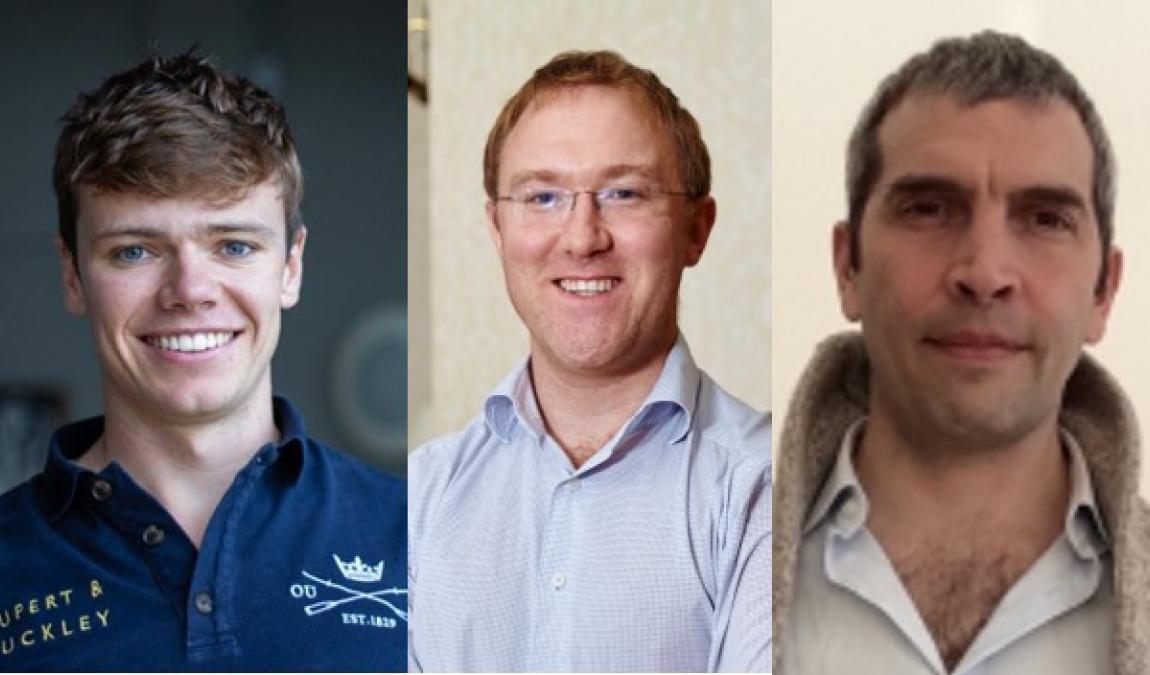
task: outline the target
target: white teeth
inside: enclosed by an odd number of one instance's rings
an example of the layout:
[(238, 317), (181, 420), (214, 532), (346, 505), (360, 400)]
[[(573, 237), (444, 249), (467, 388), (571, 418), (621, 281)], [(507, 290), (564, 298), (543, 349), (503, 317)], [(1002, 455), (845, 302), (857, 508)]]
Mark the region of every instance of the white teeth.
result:
[(172, 335), (150, 336), (145, 339), (152, 346), (169, 351), (182, 352), (202, 352), (219, 347), (231, 341), (235, 334), (230, 332), (215, 332), (213, 333), (199, 333)]
[(561, 279), (558, 284), (564, 291), (577, 294), (583, 296), (591, 296), (600, 294), (611, 290), (618, 282), (613, 279)]

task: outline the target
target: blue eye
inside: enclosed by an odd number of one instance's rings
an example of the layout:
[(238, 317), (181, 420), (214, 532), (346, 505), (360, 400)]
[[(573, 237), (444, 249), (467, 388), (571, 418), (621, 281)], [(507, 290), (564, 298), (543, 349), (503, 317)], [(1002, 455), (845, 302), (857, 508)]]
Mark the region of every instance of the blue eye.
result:
[(524, 203), (530, 206), (546, 209), (552, 209), (559, 205), (563, 199), (563, 195), (559, 190), (544, 189), (531, 191), (526, 194), (523, 199)]
[(646, 197), (646, 193), (642, 188), (632, 187), (611, 187), (600, 190), (598, 193), (600, 201), (615, 204), (632, 204), (642, 201)]
[(138, 262), (145, 259), (148, 254), (147, 250), (142, 246), (138, 245), (130, 245), (116, 249), (113, 253), (114, 259), (119, 262), (130, 263)]
[(253, 246), (245, 242), (239, 241), (229, 241), (224, 243), (221, 250), (227, 257), (240, 258), (250, 255), (253, 251)]

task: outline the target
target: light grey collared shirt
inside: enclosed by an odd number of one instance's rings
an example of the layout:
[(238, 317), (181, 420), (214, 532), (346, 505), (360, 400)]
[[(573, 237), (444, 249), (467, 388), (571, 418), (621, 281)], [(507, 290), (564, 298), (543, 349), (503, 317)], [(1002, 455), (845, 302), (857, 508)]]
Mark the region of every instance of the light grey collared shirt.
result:
[[(809, 512), (800, 548), (793, 608), (781, 672), (789, 675), (890, 674), (910, 675), (947, 673), (936, 645), (888, 557), (866, 526), (869, 504), (853, 466), (853, 453), (866, 420), (859, 420), (845, 435), (835, 466)], [(1007, 592), (956, 667), (954, 675), (990, 675), (1028, 673), (1048, 675), (1114, 672), (1111, 654), (1111, 614), (1113, 602), (1108, 537), (1094, 497), (1089, 474), (1079, 446), (1065, 430), (1061, 437), (1070, 459), (1071, 495), (1066, 512), (1064, 532)]]
[(766, 671), (770, 666), (770, 504), (769, 419), (728, 395), (697, 367), (680, 337), (646, 401), (620, 431), (577, 470), (544, 427), (526, 364), (513, 372), (486, 401), (484, 411), (461, 433), (432, 442), (413, 455), (410, 464), (410, 667), (417, 671)]

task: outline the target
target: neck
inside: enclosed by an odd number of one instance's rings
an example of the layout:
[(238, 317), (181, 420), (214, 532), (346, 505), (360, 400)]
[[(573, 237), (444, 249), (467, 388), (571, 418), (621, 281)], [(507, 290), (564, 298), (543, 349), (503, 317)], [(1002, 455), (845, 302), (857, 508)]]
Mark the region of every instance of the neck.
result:
[(871, 416), (855, 459), (858, 474), (871, 504), (868, 525), (885, 547), (898, 549), (902, 541), (921, 541), (968, 532), (977, 537), (993, 531), (1006, 540), (1041, 553), (1061, 531), (1070, 490), (1067, 463), (1059, 441), (1055, 418), (1022, 437), (996, 447), (948, 447), (941, 452), (937, 446), (928, 450), (899, 432), (882, 414)]
[(1017, 439), (995, 444), (976, 438), (965, 444), (952, 437), (946, 443), (912, 442), (885, 415), (873, 413), (855, 459), (859, 477), (871, 502), (866, 525), (879, 542), (924, 621), (948, 670), (956, 666), (1008, 591), (1060, 535), (1069, 497), (1067, 459), (1061, 450), (1055, 418)]
[(580, 467), (604, 445), (636, 412), (655, 386), (674, 341), (638, 367), (622, 372), (605, 373), (583, 372), (560, 367), (544, 356), (541, 350), (532, 349), (531, 376), (538, 404), (547, 430), (560, 446), (576, 468)]
[(250, 403), (225, 415), (209, 419), (186, 420), (160, 417), (136, 406), (119, 405), (113, 398), (108, 398), (104, 435), (77, 461), (88, 468), (99, 471), (115, 460), (170, 513), (198, 549), (212, 514), (237, 474), (262, 446), (280, 438), (274, 423), (269, 383), (267, 396), (253, 396)]

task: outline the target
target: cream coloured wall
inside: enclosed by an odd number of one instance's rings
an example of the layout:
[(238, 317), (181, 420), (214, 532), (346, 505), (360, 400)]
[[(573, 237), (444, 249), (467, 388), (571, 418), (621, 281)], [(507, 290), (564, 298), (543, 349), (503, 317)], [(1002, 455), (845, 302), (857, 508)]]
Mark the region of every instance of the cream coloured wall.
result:
[(528, 337), (505, 295), (500, 267), (485, 227), (481, 168), (483, 144), (500, 107), (537, 68), (563, 49), (614, 49), (636, 64), (654, 70), (699, 121), (712, 157), (718, 220), (701, 265), (686, 272), (681, 293), (681, 325), (698, 363), (733, 393), (761, 410), (770, 407), (770, 144), (770, 8), (767, 0), (621, 0), (617, 2), (576, 0), (437, 1), (430, 4), (430, 104), (427, 112), (429, 200), (428, 218), (409, 220), (409, 288), (413, 317), (426, 310), (426, 321), (413, 321), (409, 329), (409, 445), (413, 448), (433, 437), (458, 429), (479, 412), (483, 398), (526, 353)]
[[(831, 272), (830, 225), (846, 215), (843, 169), (846, 140), (861, 108), (881, 78), (939, 37), (966, 34), (988, 27), (1014, 32), (1058, 56), (1083, 84), (1103, 116), (1117, 155), (1120, 172), (1115, 241), (1126, 253), (1125, 275), (1104, 341), (1092, 350), (1118, 377), (1132, 398), (1142, 424), (1150, 423), (1150, 360), (1145, 349), (1150, 311), (1150, 134), (1150, 88), (1142, 74), (1150, 60), (1150, 45), (1143, 34), (1150, 23), (1150, 4), (1137, 2), (1053, 3), (1036, 0), (970, 0), (959, 3), (932, 3), (909, 0), (863, 3), (847, 1), (789, 1), (775, 3), (772, 82), (775, 88), (772, 131), (775, 140), (772, 190), (774, 323), (772, 383), (778, 430), (797, 377), (820, 338), (849, 327), (840, 316)], [(1143, 492), (1150, 494), (1147, 466), (1143, 465)]]

